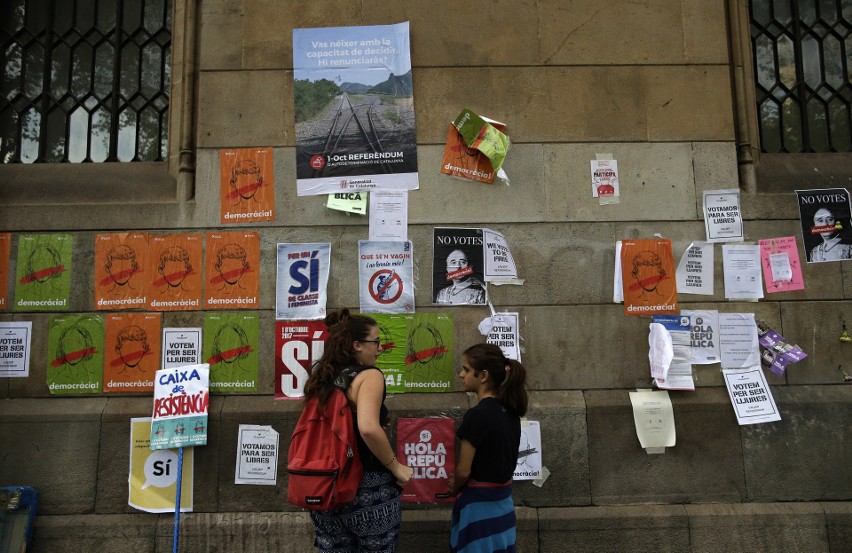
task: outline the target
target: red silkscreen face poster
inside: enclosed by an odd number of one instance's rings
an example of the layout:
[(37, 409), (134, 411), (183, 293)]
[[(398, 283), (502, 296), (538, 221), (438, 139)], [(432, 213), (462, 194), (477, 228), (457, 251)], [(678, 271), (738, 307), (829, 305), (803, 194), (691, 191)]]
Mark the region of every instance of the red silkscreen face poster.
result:
[(649, 316), (655, 314), (679, 314), (675, 270), (675, 264), (670, 240), (659, 238), (649, 239), (626, 240), (622, 241), (621, 262), (624, 303), (624, 314), (630, 316)]
[(123, 314), (107, 314), (104, 341), (104, 392), (152, 392), (154, 388), (153, 383), (156, 371), (160, 369), (161, 349), (161, 313), (121, 313)]
[(189, 234), (185, 235), (151, 235), (149, 240), (150, 250), (150, 268), (148, 274), (151, 281), (149, 309), (156, 311), (199, 310), (201, 305), (203, 260), (202, 255), (202, 246), (203, 238), (201, 234)]
[(126, 232), (122, 233), (97, 234), (95, 240), (95, 258), (94, 265), (95, 287), (95, 309), (102, 310), (143, 309), (147, 307), (149, 279), (146, 273), (150, 270), (148, 260), (148, 234), (144, 232)]
[(397, 457), (399, 462), (412, 468), (415, 473), (401, 494), (401, 502), (453, 502), (454, 498), (446, 497), (447, 491), (448, 475), (455, 470), (455, 445), (454, 420), (449, 418), (399, 418), (397, 424)]
[(275, 399), (299, 399), (304, 396), (303, 391), (305, 383), (311, 371), (311, 367), (320, 359), (324, 351), (324, 342), (328, 335), (327, 329), (324, 321), (276, 321), (276, 327), (275, 350), (277, 354), (275, 360)]
[(249, 309), (258, 307), (260, 240), (257, 232), (209, 232), (206, 236), (205, 286), (204, 293), (206, 309)]
[(273, 151), (271, 147), (261, 148), (220, 149), (220, 212), (222, 224), (267, 221), (275, 220), (273, 173)]

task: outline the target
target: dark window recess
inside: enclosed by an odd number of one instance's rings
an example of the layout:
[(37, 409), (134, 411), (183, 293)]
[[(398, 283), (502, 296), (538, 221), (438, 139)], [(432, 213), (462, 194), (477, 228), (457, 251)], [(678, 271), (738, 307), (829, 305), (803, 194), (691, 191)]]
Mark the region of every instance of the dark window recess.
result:
[(160, 161), (167, 157), (167, 129), (170, 71), (171, 25), (171, 0), (1, 0), (0, 5), (0, 66), (3, 72), (0, 76), (0, 163), (60, 162)]
[(850, 66), (852, 62), (852, 4), (849, 0), (750, 0), (750, 26), (755, 68), (756, 101), (762, 151), (769, 153), (823, 153), (852, 151), (852, 85), (850, 81)]

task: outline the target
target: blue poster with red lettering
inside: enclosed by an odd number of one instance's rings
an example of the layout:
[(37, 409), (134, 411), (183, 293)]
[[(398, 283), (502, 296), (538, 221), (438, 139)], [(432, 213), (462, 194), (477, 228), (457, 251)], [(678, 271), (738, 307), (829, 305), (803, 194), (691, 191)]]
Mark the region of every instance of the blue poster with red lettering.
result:
[(330, 262), (331, 243), (279, 243), (277, 248), (276, 305), (276, 320), (312, 320), (323, 319), (326, 315), (327, 290)]

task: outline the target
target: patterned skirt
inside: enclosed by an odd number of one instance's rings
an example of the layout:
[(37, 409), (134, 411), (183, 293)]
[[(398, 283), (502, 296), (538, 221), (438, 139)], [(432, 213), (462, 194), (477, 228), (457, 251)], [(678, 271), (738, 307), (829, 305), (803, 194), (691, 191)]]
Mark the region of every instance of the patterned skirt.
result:
[(516, 549), (516, 518), (512, 496), (511, 481), (501, 484), (469, 481), (462, 490), (455, 503), (452, 515), (452, 526), (450, 540), (450, 552), (455, 553), (514, 553)]
[(392, 475), (386, 471), (381, 472), (365, 471), (360, 484), (357, 495), (353, 503), (328, 511), (311, 511), (310, 515), (315, 527), (318, 550), (323, 553), (376, 552), (387, 553), (395, 553), (400, 531), (401, 519), (400, 492)]

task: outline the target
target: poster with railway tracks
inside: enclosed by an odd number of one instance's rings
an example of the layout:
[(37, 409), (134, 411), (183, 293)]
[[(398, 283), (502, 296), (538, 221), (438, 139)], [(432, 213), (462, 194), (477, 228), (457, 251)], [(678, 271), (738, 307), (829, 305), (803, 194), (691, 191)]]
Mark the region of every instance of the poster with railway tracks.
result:
[(409, 22), (392, 25), (297, 29), (293, 31), (295, 123), (296, 135), (297, 194), (301, 196), (327, 194), (350, 190), (413, 190), (419, 188), (409, 33)]

